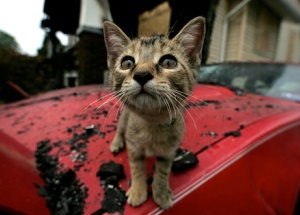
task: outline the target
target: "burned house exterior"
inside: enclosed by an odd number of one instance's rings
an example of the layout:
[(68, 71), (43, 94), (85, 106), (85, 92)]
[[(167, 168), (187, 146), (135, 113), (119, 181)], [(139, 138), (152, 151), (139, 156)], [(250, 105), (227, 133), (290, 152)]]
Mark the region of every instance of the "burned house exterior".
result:
[(202, 64), (227, 61), (241, 61), (256, 60), (300, 62), (300, 2), (295, 0), (219, 0), (195, 2), (191, 0), (179, 1), (172, 0), (166, 1), (159, 0), (145, 1), (130, 0), (126, 1), (110, 0), (67, 0), (63, 1), (53, 0), (45, 0), (44, 9), (45, 17), (42, 21), (42, 27), (47, 30), (51, 38), (55, 38), (55, 32), (60, 31), (68, 35), (70, 41), (65, 51), (73, 56), (74, 64), (69, 71), (64, 71), (63, 77), (65, 86), (105, 83), (107, 70), (106, 61), (106, 53), (103, 35), (103, 21), (108, 20), (114, 21), (130, 37), (155, 34), (168, 34), (172, 37), (191, 19), (197, 16), (205, 16), (207, 28), (203, 53)]
[(272, 61), (291, 62), (300, 63), (300, 1), (294, 0), (231, 0), (220, 0), (216, 10), (216, 14), (211, 40), (209, 55), (207, 63), (229, 61)]
[[(135, 0), (124, 1), (110, 0), (78, 0), (74, 1), (70, 0), (61, 1), (55, 0), (45, 0), (44, 9), (45, 17), (42, 21), (42, 27), (52, 36), (54, 41), (55, 32), (60, 31), (68, 35), (70, 41), (65, 51), (76, 57), (74, 63), (77, 71), (74, 74), (74, 69), (70, 71), (65, 71), (64, 78), (65, 86), (69, 86), (68, 79), (75, 85), (81, 85), (99, 83), (105, 83), (105, 71), (107, 70), (106, 61), (106, 53), (103, 35), (103, 21), (108, 20), (114, 21), (120, 27), (131, 37), (154, 34), (168, 34), (171, 28), (170, 37), (174, 36), (188, 21), (196, 16), (204, 16), (208, 21), (213, 20), (215, 10), (218, 0), (211, 1), (208, 3), (195, 3), (190, 0), (185, 1), (184, 7), (179, 1), (166, 1), (158, 0), (143, 2)], [(207, 36), (203, 59), (207, 58), (208, 54), (209, 40), (210, 36)], [(212, 25), (207, 24), (207, 35), (212, 31)], [(78, 77), (78, 81), (73, 79)]]

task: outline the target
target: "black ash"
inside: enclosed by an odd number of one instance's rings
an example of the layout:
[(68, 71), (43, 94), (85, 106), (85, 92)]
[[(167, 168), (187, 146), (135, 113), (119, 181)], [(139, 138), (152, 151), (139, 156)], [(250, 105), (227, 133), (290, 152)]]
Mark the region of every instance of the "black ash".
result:
[(175, 158), (174, 158), (172, 167), (172, 171), (176, 173), (181, 172), (185, 170), (195, 166), (198, 162), (198, 159), (195, 154), (194, 154), (190, 151), (180, 148), (178, 149), (177, 149)]
[(109, 177), (114, 176), (116, 176), (118, 180), (125, 178), (125, 176), (123, 166), (124, 165), (116, 163), (113, 161), (111, 161), (107, 163), (103, 163), (100, 167), (100, 168), (97, 173), (97, 175), (100, 179), (101, 180), (105, 180)]
[(37, 168), (40, 172), (40, 176), (44, 181), (44, 185), (36, 185), (38, 188), (38, 194), (46, 199), (47, 206), (53, 215), (79, 215), (83, 214), (85, 204), (85, 200), (87, 197), (87, 190), (85, 186), (76, 178), (76, 173), (71, 169), (59, 171), (59, 167), (58, 158), (48, 154), (52, 150), (52, 146), (50, 144), (50, 140), (46, 140), (38, 143), (37, 150), (35, 151), (35, 155)]
[(236, 131), (232, 131), (224, 133), (224, 137), (227, 137), (231, 135), (232, 136), (237, 137), (241, 136), (241, 132), (238, 130)]
[(92, 125), (90, 126), (85, 127), (85, 128), (84, 132), (80, 134), (74, 133), (73, 138), (69, 141), (69, 145), (73, 145), (74, 144), (80, 140), (85, 140), (96, 134), (100, 134), (99, 130), (95, 127), (97, 126)]
[(127, 199), (125, 194), (126, 192), (122, 189), (119, 186), (119, 180), (126, 177), (124, 173), (123, 166), (124, 165), (120, 164), (119, 164), (112, 161), (102, 164), (97, 174), (100, 180), (100, 184), (103, 186), (104, 190), (104, 198), (101, 203), (103, 207), (99, 210), (93, 213), (93, 215), (98, 215), (106, 213), (114, 213), (118, 212), (119, 214), (123, 214), (124, 210), (124, 207)]

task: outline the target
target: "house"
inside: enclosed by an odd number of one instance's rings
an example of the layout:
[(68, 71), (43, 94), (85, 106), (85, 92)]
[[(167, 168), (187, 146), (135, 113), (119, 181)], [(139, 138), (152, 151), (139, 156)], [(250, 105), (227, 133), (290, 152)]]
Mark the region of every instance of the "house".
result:
[[(172, 37), (191, 19), (200, 15), (206, 17), (207, 28), (205, 41), (203, 50), (202, 63), (209, 63), (227, 61), (259, 60), (300, 62), (300, 0), (220, 0), (202, 1), (186, 0), (182, 2), (171, 0), (166, 1), (162, 0), (143, 1), (133, 0), (124, 1), (112, 0), (67, 0), (63, 2), (56, 0), (45, 0), (45, 6), (44, 10), (46, 17), (42, 22), (42, 27), (50, 29), (50, 32), (61, 31), (69, 35), (70, 40), (68, 47), (76, 57), (77, 71), (68, 71), (64, 74), (66, 86), (69, 79), (73, 85), (81, 85), (95, 83), (104, 83), (106, 75), (106, 52), (103, 35), (103, 21), (112, 20), (118, 25), (131, 37), (156, 33), (168, 34)], [(58, 11), (52, 8), (60, 8)]]
[[(49, 34), (52, 39), (52, 52), (55, 52), (55, 32), (60, 31), (69, 35), (69, 43), (65, 51), (76, 57), (76, 62), (77, 70), (66, 71), (60, 76), (64, 78), (63, 82), (65, 86), (81, 85), (105, 82), (105, 72), (107, 68), (106, 61), (106, 52), (103, 35), (103, 21), (108, 20), (113, 20), (127, 34), (131, 37), (160, 33), (168, 34), (172, 37), (191, 19), (197, 16), (205, 16), (210, 23), (214, 23), (208, 20), (213, 20), (215, 8), (218, 0), (194, 2), (194, 0), (185, 0), (184, 4), (175, 0), (154, 0), (148, 1), (130, 0), (126, 1), (110, 0), (78, 0), (74, 1), (70, 0), (61, 1), (57, 0), (45, 0), (44, 9), (45, 16), (42, 21), (41, 25)], [(207, 58), (208, 54), (209, 40), (210, 36), (207, 36), (203, 53), (203, 59)], [(207, 24), (207, 35), (212, 32), (212, 24)], [(172, 31), (168, 32), (171, 27)]]
[(220, 0), (216, 10), (216, 17), (214, 22), (214, 26), (211, 38), (211, 41), (207, 63), (227, 61), (243, 61), (247, 60), (262, 61), (277, 61), (300, 62), (300, 1), (294, 0)]

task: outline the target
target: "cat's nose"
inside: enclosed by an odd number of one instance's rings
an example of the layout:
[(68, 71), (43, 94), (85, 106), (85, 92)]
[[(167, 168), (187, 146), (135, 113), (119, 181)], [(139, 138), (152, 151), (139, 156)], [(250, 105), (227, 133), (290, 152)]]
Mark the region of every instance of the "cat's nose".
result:
[(143, 71), (139, 72), (136, 72), (133, 78), (136, 81), (142, 86), (146, 84), (149, 80), (153, 79), (153, 75), (148, 71)]

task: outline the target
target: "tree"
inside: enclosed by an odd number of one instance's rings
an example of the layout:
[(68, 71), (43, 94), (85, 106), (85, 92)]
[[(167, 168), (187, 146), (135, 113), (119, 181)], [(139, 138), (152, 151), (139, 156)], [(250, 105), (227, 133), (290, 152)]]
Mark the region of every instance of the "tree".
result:
[[(48, 50), (49, 52), (48, 47), (49, 49), (48, 44), (51, 43), (52, 43), (51, 40), (49, 33), (46, 33), (42, 44), (42, 47), (38, 49), (38, 54), (39, 56), (43, 56), (47, 57), (48, 55)], [(55, 35), (54, 40), (56, 45), (56, 49), (55, 52), (58, 53), (63, 51), (63, 46), (58, 38)], [(53, 51), (52, 49), (51, 51)]]
[(47, 73), (47, 66), (44, 66), (44, 57), (39, 56), (35, 57), (24, 55), (19, 52), (19, 45), (14, 38), (14, 37), (0, 30), (0, 102), (7, 102), (14, 101), (15, 98), (10, 98), (14, 96), (7, 94), (7, 83), (11, 82), (17, 85), (26, 92), (32, 95), (40, 92), (46, 90), (47, 79), (46, 79), (44, 74)]
[(18, 52), (20, 51), (20, 47), (18, 43), (17, 42), (14, 37), (5, 32), (0, 30), (0, 48), (3, 49), (9, 50), (13, 51)]

